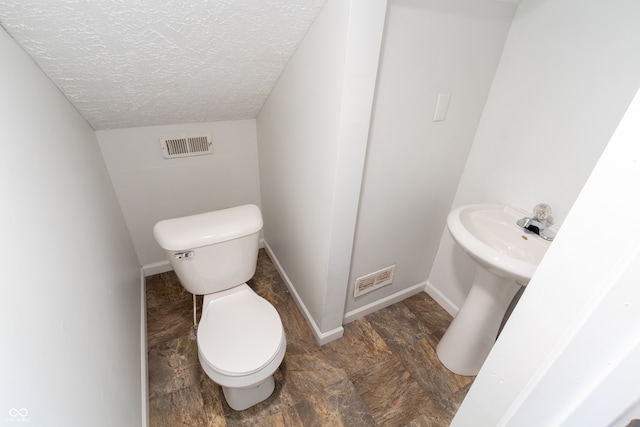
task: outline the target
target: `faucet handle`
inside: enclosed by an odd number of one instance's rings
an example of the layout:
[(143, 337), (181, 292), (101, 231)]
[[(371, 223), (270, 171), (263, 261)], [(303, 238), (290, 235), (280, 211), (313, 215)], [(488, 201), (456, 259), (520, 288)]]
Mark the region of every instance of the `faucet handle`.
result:
[(539, 203), (534, 207), (533, 212), (535, 219), (539, 221), (540, 222), (545, 223), (550, 220), (551, 214), (551, 207), (547, 204), (543, 203)]

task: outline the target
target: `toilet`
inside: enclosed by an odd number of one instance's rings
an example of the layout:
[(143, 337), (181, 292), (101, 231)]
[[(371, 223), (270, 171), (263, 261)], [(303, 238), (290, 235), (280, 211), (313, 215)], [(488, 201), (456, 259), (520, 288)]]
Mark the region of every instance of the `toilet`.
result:
[(160, 246), (164, 249), (173, 268), (185, 289), (196, 295), (204, 295), (202, 313), (197, 332), (198, 357), (203, 370), (213, 381), (221, 386), (226, 400), (230, 407), (238, 411), (246, 409), (268, 398), (275, 388), (273, 375), (283, 360), (286, 347), (286, 338), (280, 317), (272, 305), (253, 291), (246, 283), (255, 274), (259, 244), (259, 233), (263, 225), (260, 209), (254, 205), (245, 205), (196, 215), (159, 221), (154, 227), (153, 235)]

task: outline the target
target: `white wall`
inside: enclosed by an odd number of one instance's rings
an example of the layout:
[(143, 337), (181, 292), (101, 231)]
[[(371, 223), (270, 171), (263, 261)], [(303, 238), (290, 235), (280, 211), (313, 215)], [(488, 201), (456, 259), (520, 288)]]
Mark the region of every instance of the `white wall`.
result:
[[(153, 225), (160, 220), (210, 211), (250, 203), (260, 205), (260, 197), (255, 120), (234, 121), (158, 126), (97, 131), (96, 134), (139, 259), (143, 266), (166, 261), (166, 256), (152, 236)], [(158, 137), (178, 134), (182, 132), (206, 132), (212, 135), (214, 154), (172, 159), (163, 159)]]
[[(389, 4), (373, 113), (346, 306), (346, 321), (351, 320), (423, 289), (436, 253), (444, 224), (504, 45), (516, 5), (492, 0), (391, 0)], [(356, 278), (395, 264), (396, 268), (393, 284), (354, 299), (353, 290)], [(445, 121), (432, 122), (438, 93), (447, 93), (452, 95)]]
[[(562, 223), (640, 83), (640, 49), (636, 48), (640, 35), (640, 3), (633, 0), (619, 0), (604, 2), (596, 0), (525, 0), (519, 6), (452, 206), (481, 202), (504, 202), (530, 211), (537, 202), (548, 202), (553, 209), (556, 223)], [(470, 287), (475, 265), (455, 245), (445, 229), (429, 280), (428, 292), (433, 295), (453, 313), (460, 307)]]
[(543, 260), (454, 419), (452, 426), (486, 425), (497, 426), (626, 426), (638, 412), (640, 372), (640, 278), (640, 229), (634, 226), (640, 206), (640, 194), (637, 190), (640, 173), (640, 97), (639, 92), (567, 216), (561, 232)]
[[(141, 297), (139, 265), (92, 129), (10, 36), (0, 29), (0, 94), (0, 123), (3, 139), (0, 167), (1, 221), (2, 297), (0, 301), (0, 325), (2, 348), (0, 355), (0, 422), (12, 424), (24, 422), (31, 426), (142, 425), (143, 419), (141, 356)], [(11, 408), (27, 411), (25, 419), (12, 412)]]
[(361, 181), (380, 46), (387, 0), (329, 0), (294, 54), (257, 118), (262, 205), (265, 222), (264, 233), (267, 248), (279, 267), (320, 342), (338, 338), (342, 333), (342, 320)]

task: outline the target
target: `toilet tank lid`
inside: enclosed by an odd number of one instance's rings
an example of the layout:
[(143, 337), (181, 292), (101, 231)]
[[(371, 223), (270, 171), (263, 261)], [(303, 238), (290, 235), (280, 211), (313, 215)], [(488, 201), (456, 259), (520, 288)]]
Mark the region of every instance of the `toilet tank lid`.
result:
[(255, 205), (250, 204), (241, 206), (183, 217), (160, 221), (154, 226), (153, 233), (156, 240), (161, 247), (166, 250), (186, 250), (214, 244), (246, 236), (261, 231), (263, 224), (260, 209)]

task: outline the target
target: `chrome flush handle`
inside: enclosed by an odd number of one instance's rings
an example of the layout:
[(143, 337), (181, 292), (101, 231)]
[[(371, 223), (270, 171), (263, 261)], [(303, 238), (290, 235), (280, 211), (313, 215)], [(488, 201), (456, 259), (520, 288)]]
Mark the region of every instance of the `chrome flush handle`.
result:
[(176, 259), (191, 258), (194, 256), (194, 252), (192, 251), (187, 251), (185, 252), (178, 252), (174, 253), (174, 258)]

